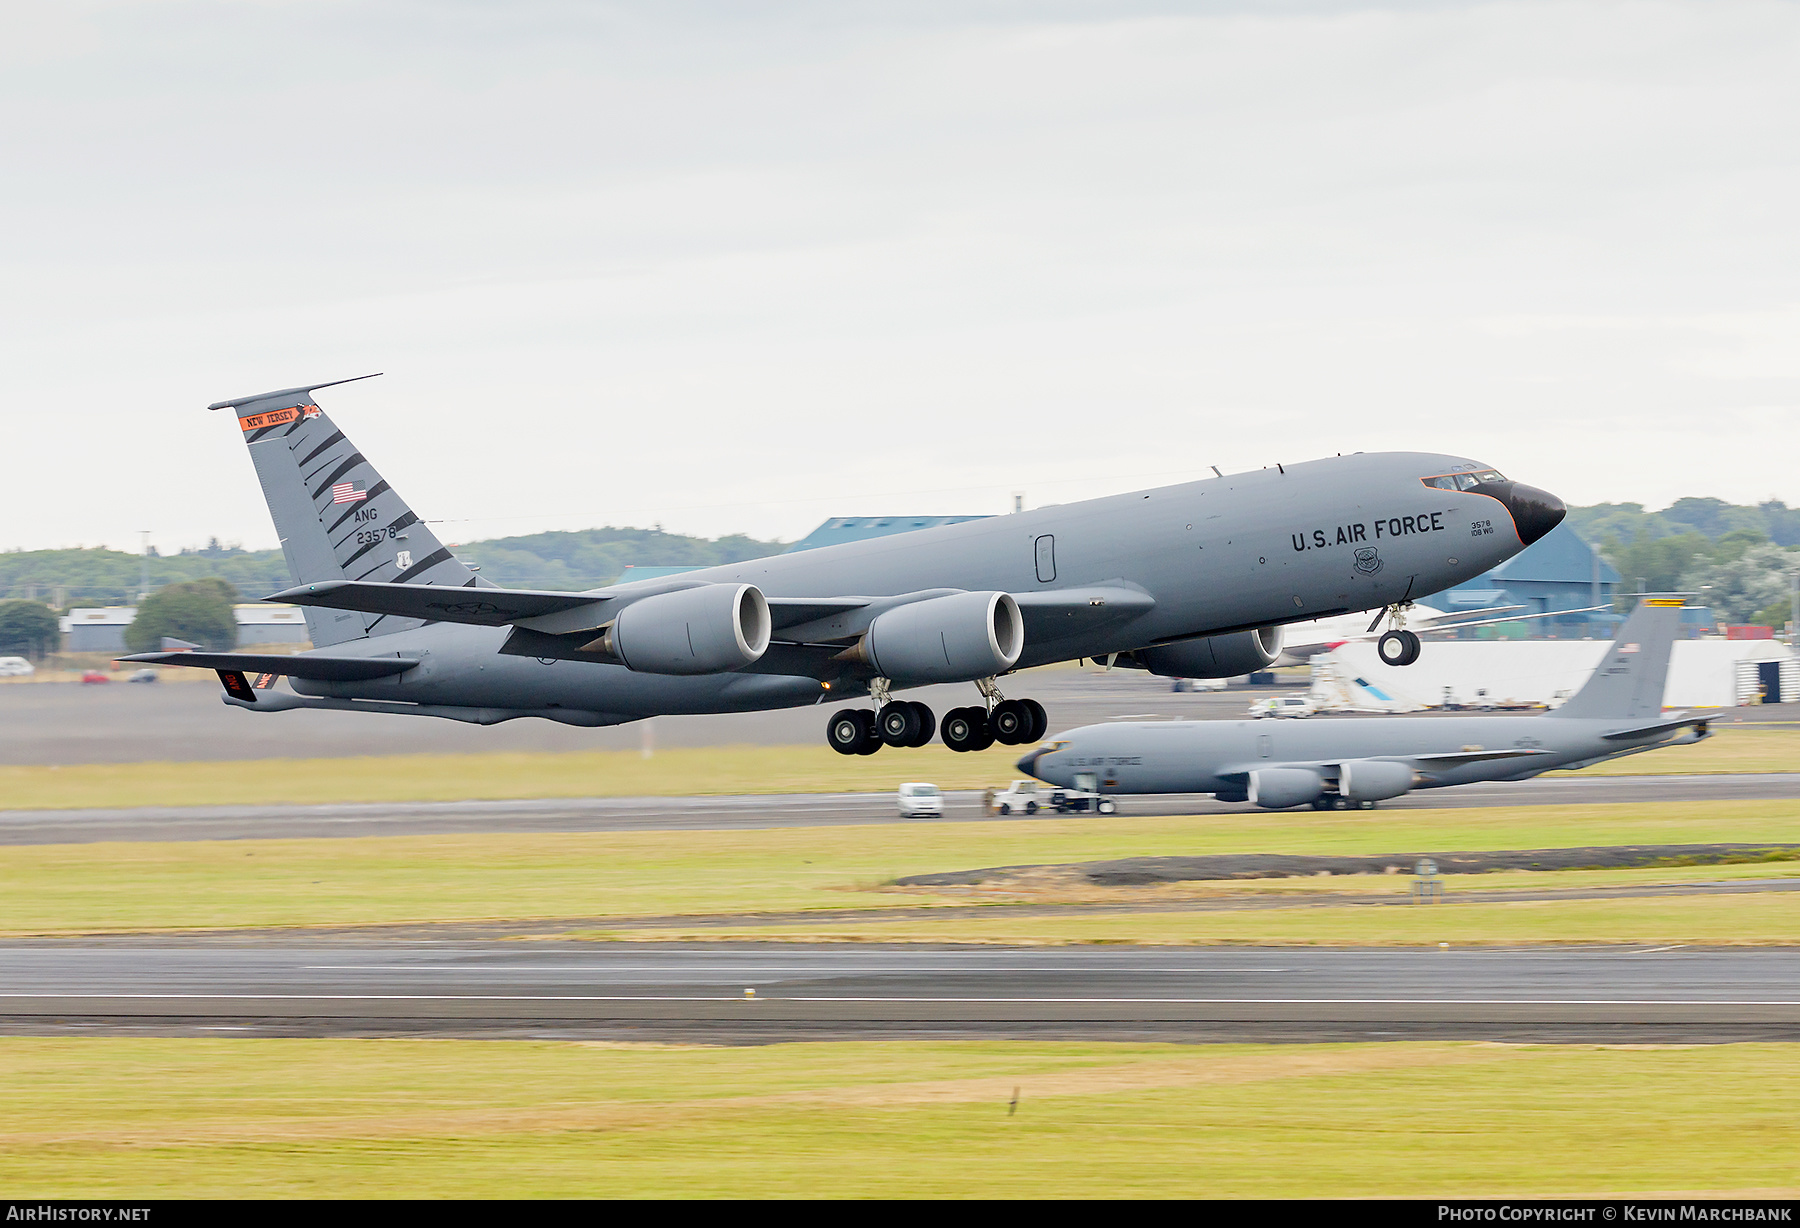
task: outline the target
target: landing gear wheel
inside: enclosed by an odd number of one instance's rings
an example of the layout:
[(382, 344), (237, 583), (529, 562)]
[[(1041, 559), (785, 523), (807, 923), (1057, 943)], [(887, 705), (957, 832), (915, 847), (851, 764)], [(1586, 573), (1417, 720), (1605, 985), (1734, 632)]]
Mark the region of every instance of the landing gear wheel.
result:
[(996, 705), (988, 719), (988, 725), (995, 740), (1008, 745), (1017, 745), (1029, 740), (1030, 731), (1035, 725), (1031, 714), (1021, 701), (1007, 700)]
[(1342, 810), (1350, 808), (1353, 804), (1349, 799), (1339, 796), (1331, 799), (1331, 805), (1333, 809)]
[(894, 701), (883, 706), (876, 717), (876, 725), (881, 739), (886, 745), (896, 747), (908, 747), (916, 744), (920, 733), (920, 715), (912, 703), (905, 701)]
[(1048, 732), (1048, 715), (1042, 704), (1031, 698), (1018, 701), (1028, 712), (1032, 718), (1030, 730), (1022, 742), (1040, 742)]
[(1327, 798), (1319, 798), (1311, 802), (1311, 808), (1317, 811), (1322, 811), (1330, 809), (1332, 804), (1331, 799)]
[(1374, 800), (1363, 800), (1356, 803), (1356, 808), (1362, 810), (1372, 810), (1376, 808), (1377, 804)]
[(1405, 630), (1393, 630), (1383, 634), (1378, 641), (1378, 654), (1383, 663), (1390, 666), (1401, 667), (1410, 665), (1417, 661), (1421, 650), (1421, 642), (1415, 633)]
[(931, 741), (937, 727), (935, 716), (929, 707), (922, 703), (914, 701), (910, 705), (919, 716), (919, 734), (909, 745), (916, 748), (928, 745)]
[(979, 708), (957, 708), (945, 713), (940, 728), (940, 736), (945, 746), (956, 752), (965, 752), (983, 748), (980, 744), (985, 725), (985, 716)]
[(825, 726), (825, 740), (831, 744), (831, 749), (842, 755), (853, 755), (862, 753), (863, 735), (862, 718), (869, 714), (856, 708), (844, 708), (832, 714), (830, 723)]

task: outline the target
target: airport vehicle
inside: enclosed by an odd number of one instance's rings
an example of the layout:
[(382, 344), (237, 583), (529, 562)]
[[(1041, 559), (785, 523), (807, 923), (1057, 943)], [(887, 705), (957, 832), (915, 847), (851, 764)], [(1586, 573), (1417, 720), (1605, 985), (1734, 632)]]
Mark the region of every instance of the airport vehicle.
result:
[(134, 671), (126, 679), (127, 683), (142, 684), (154, 684), (160, 682), (160, 674), (155, 668), (146, 668)]
[[(295, 655), (192, 651), (137, 654), (126, 660), (217, 669), (229, 704), (261, 713), (302, 708), (440, 716), (484, 725), (529, 715), (581, 726), (607, 726), (658, 714), (750, 711), (870, 698), (870, 707), (843, 707), (827, 723), (828, 743), (845, 755), (923, 743), (935, 731), (956, 751), (1038, 740), (1049, 723), (1040, 704), (1002, 695), (998, 679), (1016, 669), (1089, 656), (1171, 677), (1237, 676), (1265, 666), (1280, 652), (1282, 623), (1334, 613), (1394, 606), (1476, 576), (1550, 531), (1566, 514), (1562, 501), (1460, 457), (1415, 452), (1355, 454), (961, 523), (577, 592), (501, 589), (458, 560), (316, 403), (317, 384), (215, 403), (236, 416), (297, 586), (268, 599), (302, 605), (314, 650)], [(948, 712), (941, 721), (895, 692), (932, 683), (973, 683), (982, 702)]]
[(1171, 691), (1177, 693), (1189, 693), (1219, 691), (1228, 689), (1228, 681), (1222, 678), (1213, 679), (1177, 678), (1172, 681)]
[(1059, 735), (1019, 760), (1019, 769), (1053, 785), (1077, 785), (1097, 772), (1107, 788), (1123, 794), (1197, 792), (1274, 809), (1311, 804), (1314, 808), (1365, 808), (1412, 791), (1490, 780), (1522, 780), (1553, 769), (1579, 768), (1659, 747), (1695, 742), (1708, 736), (1710, 716), (1664, 715), (1662, 702), (1672, 646), (1679, 624), (1680, 600), (1648, 599), (1631, 615), (1585, 685), (1554, 712), (1540, 716), (1320, 718), (1301, 723), (1261, 727), (1249, 721), (1122, 722), (1089, 726)]
[(1037, 814), (1048, 795), (1040, 793), (1038, 780), (1031, 779), (1013, 780), (1007, 789), (996, 794), (991, 804), (993, 810), (1005, 817), (1014, 813)]
[(899, 815), (903, 818), (928, 817), (941, 817), (943, 812), (942, 793), (936, 784), (921, 782), (900, 784), (897, 794)]
[(0, 677), (19, 677), (32, 676), (35, 672), (35, 668), (26, 658), (15, 656), (2, 656), (0, 660)]
[(1306, 695), (1285, 695), (1271, 697), (1255, 701), (1250, 705), (1249, 714), (1255, 719), (1272, 718), (1306, 718), (1315, 714), (1318, 706)]
[(96, 669), (87, 669), (82, 674), (80, 680), (82, 684), (105, 684), (111, 681), (110, 676), (104, 671)]

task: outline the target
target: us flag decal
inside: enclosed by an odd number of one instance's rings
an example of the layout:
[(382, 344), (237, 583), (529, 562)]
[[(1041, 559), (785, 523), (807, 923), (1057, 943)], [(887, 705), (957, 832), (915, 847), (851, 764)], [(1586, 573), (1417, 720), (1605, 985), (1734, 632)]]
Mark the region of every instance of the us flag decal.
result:
[(348, 482), (335, 483), (332, 487), (332, 504), (338, 504), (350, 503), (366, 499), (367, 493), (360, 482)]

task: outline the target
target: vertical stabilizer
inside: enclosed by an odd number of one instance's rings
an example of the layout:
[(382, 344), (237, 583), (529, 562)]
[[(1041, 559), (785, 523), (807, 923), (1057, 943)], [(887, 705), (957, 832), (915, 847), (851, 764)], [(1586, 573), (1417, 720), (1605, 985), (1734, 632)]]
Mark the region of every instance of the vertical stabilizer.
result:
[[(313, 390), (331, 385), (319, 384), (216, 403), (210, 409), (231, 409), (236, 413), (295, 584), (344, 579), (459, 586), (476, 586), (476, 577), (435, 536), (312, 399)], [(308, 607), (304, 610), (312, 643), (318, 648), (420, 626), (420, 620)]]
[(1551, 715), (1563, 717), (1598, 719), (1655, 719), (1660, 717), (1672, 646), (1679, 627), (1681, 599), (1645, 599), (1619, 629), (1618, 635), (1584, 686)]

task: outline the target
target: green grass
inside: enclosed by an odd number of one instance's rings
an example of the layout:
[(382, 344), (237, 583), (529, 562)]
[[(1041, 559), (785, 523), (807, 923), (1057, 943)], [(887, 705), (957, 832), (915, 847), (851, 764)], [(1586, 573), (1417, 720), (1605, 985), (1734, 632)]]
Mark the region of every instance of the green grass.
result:
[(1775, 1044), (1668, 1047), (1518, 1046), (1436, 1043), (1292, 1046), (967, 1042), (796, 1044), (732, 1048), (674, 1048), (509, 1041), (40, 1039), (0, 1038), (0, 1180), (12, 1198), (271, 1197), (1494, 1197), (1712, 1195), (1791, 1197), (1800, 1189), (1800, 1046)]
[[(1000, 786), (1018, 774), (1014, 765), (1025, 748), (997, 746), (982, 753), (956, 754), (937, 744), (922, 749), (885, 750), (871, 757), (843, 757), (823, 746), (680, 748), (660, 751), (648, 761), (635, 751), (421, 755), (301, 760), (166, 762), (48, 766), (0, 766), (0, 810), (252, 804), (435, 801), (603, 796), (658, 796), (890, 791), (903, 781), (926, 780), (952, 790)], [(1800, 771), (1800, 730), (1728, 730), (1700, 744), (1644, 753), (1581, 774), (1666, 774)]]
[[(967, 892), (916, 895), (869, 890), (900, 875), (970, 868), (1139, 856), (1235, 852), (1390, 853), (1648, 843), (1795, 841), (1800, 837), (1800, 800), (1372, 812), (1247, 812), (1213, 816), (1078, 818), (715, 831), (484, 834), (333, 839), (14, 846), (0, 865), (0, 933), (71, 933), (201, 927), (309, 926), (525, 918), (597, 918), (968, 903)], [(1597, 871), (1589, 881), (1684, 881), (1692, 878), (1792, 874), (1781, 866), (1723, 866), (1645, 871)], [(1513, 876), (1520, 882), (1569, 883), (1565, 873)], [(1501, 876), (1464, 876), (1455, 882), (1498, 886)], [(1383, 889), (1400, 889), (1401, 879), (1362, 879)], [(1051, 925), (1075, 933), (1081, 918)], [(1745, 937), (1773, 936), (1751, 927)]]

